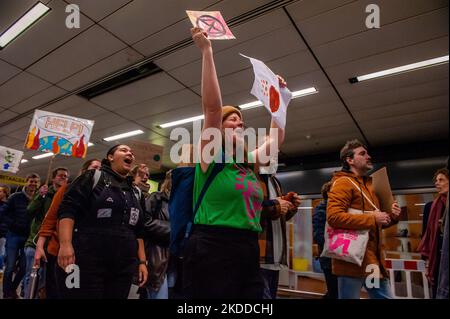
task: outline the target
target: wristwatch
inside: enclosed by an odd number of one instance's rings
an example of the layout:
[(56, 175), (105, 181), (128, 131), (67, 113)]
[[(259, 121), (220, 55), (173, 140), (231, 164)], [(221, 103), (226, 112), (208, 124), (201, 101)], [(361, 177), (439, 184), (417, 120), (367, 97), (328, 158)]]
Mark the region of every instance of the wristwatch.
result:
[(147, 265), (148, 264), (146, 260), (140, 260), (139, 263), (139, 265), (144, 264), (142, 265)]

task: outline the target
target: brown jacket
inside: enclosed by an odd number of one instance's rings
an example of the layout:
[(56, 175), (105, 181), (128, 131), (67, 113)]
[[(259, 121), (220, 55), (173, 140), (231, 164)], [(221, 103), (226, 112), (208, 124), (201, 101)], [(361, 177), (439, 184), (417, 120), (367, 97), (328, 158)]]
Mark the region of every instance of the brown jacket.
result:
[(58, 256), (59, 247), (58, 232), (58, 220), (57, 216), (58, 209), (63, 198), (67, 185), (67, 184), (61, 186), (55, 194), (49, 209), (48, 210), (42, 223), (39, 232), (39, 236), (41, 236), (49, 238), (47, 249), (48, 253), (54, 256)]
[[(387, 273), (384, 264), (384, 252), (382, 242), (382, 226), (377, 226), (374, 215), (366, 212), (375, 210), (366, 198), (361, 194), (360, 188), (379, 209), (379, 201), (372, 188), (372, 179), (369, 177), (361, 177), (347, 171), (340, 171), (335, 173), (332, 180), (333, 184), (328, 194), (327, 217), (327, 221), (330, 227), (343, 229), (364, 230), (369, 230), (369, 239), (362, 265), (351, 263), (336, 259), (332, 259), (332, 266), (333, 274), (339, 276), (362, 277), (373, 274), (372, 270), (366, 271), (366, 267), (371, 264), (378, 265), (381, 277), (387, 277)], [(351, 214), (347, 212), (349, 208), (365, 211), (365, 214)], [(397, 222), (389, 212), (393, 224)], [(359, 189), (348, 179), (350, 178), (360, 189)]]

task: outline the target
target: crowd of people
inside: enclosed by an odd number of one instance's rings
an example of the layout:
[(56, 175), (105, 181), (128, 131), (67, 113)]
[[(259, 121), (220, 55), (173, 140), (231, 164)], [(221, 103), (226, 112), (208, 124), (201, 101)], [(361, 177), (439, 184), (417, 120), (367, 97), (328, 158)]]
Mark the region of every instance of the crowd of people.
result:
[[(134, 151), (126, 144), (113, 145), (102, 160), (92, 159), (84, 163), (79, 175), (69, 184), (69, 171), (63, 167), (54, 168), (50, 185), (42, 185), (38, 174), (29, 174), (22, 189), (10, 195), (8, 187), (0, 187), (0, 269), (5, 264), (3, 280), (3, 298), (17, 299), (20, 285), (24, 298), (47, 298), (126, 299), (133, 284), (138, 285), (141, 298), (156, 299), (178, 298), (251, 299), (276, 299), (280, 270), (287, 266), (286, 222), (296, 214), (301, 203), (300, 196), (293, 192), (285, 193), (274, 175), (260, 173), (259, 168), (265, 164), (261, 156), (274, 147), (279, 150), (284, 140), (285, 130), (272, 120), (271, 125), (277, 136), (269, 135), (263, 144), (245, 155), (243, 162), (237, 160), (236, 149), (225, 162), (219, 160), (223, 153), (217, 154), (211, 162), (200, 156), (200, 163), (196, 164), (193, 187), (193, 203), (196, 207), (193, 226), (183, 250), (182, 259), (172, 257), (170, 250), (170, 219), (169, 204), (171, 196), (171, 170), (167, 174), (160, 190), (149, 193), (149, 170), (144, 163), (135, 163)], [(381, 212), (379, 200), (373, 190), (371, 178), (366, 175), (372, 168), (371, 158), (365, 145), (354, 139), (347, 142), (341, 151), (342, 167), (322, 189), (324, 201), (316, 209), (314, 215), (314, 237), (321, 250), (326, 249), (327, 227), (352, 231), (366, 231), (368, 238), (360, 264), (337, 258), (321, 257), (320, 264), (325, 275), (328, 291), (325, 298), (358, 299), (363, 285), (371, 298), (392, 298), (390, 285), (384, 263), (382, 230), (398, 222), (401, 210), (396, 201), (388, 212)], [(201, 28), (192, 28), (192, 37), (202, 56), (202, 85), (203, 131), (212, 128), (220, 130), (231, 129), (235, 133), (244, 127), (244, 118), (239, 108), (223, 105), (211, 42)], [(436, 294), (448, 293), (448, 277), (441, 275), (441, 264), (448, 268), (448, 226), (444, 227), (448, 200), (448, 170), (440, 170), (435, 177), (440, 196), (432, 204), (425, 235), (420, 246), (423, 257), (429, 260), (429, 277)], [(369, 287), (366, 281), (368, 265), (377, 266), (380, 285)], [(202, 136), (199, 142), (199, 152), (203, 151), (214, 136)], [(240, 134), (232, 133), (233, 146), (239, 144)], [(441, 258), (440, 250), (447, 245), (447, 255)], [(279, 76), (280, 89), (287, 87), (285, 81)], [(438, 285), (446, 280), (447, 288), (439, 290)]]

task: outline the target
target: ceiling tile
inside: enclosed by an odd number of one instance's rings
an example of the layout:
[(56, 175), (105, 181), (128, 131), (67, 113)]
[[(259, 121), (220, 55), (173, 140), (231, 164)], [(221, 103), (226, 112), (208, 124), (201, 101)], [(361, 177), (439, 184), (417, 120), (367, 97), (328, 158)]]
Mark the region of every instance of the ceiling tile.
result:
[[(251, 40), (215, 54), (215, 61), (218, 75), (221, 76), (245, 69), (252, 65), (249, 60), (239, 55), (239, 53), (264, 61), (268, 62), (304, 49), (304, 44), (300, 41), (298, 36), (292, 27), (287, 27), (275, 31), (256, 39)], [(170, 71), (170, 74), (188, 86), (194, 86), (199, 84), (201, 79), (201, 61), (198, 60), (189, 64)], [(278, 40), (282, 36), (287, 40), (280, 43)], [(278, 42), (277, 46), (272, 45)]]
[(106, 108), (112, 110), (129, 105), (133, 105), (137, 103), (183, 89), (184, 87), (165, 73), (158, 73), (114, 90), (99, 96), (92, 99), (93, 102)]
[(8, 108), (47, 88), (52, 85), (26, 72), (22, 72), (17, 75), (2, 85), (0, 87), (0, 106), (4, 108)]
[[(362, 32), (367, 32), (372, 30), (367, 28), (365, 22), (368, 15), (365, 10), (367, 5), (373, 3), (370, 0), (356, 1), (301, 22), (297, 24), (308, 42), (312, 47), (339, 39)], [(433, 1), (421, 0), (413, 2), (406, 0), (381, 0), (376, 3), (380, 8), (380, 23), (382, 28), (388, 24), (441, 8), (448, 6), (448, 1), (442, 0)]]
[(356, 1), (354, 0), (317, 0), (313, 1), (298, 1), (286, 7), (288, 11), (293, 18), (296, 22), (300, 22), (309, 18), (334, 10), (347, 4)]
[(345, 98), (364, 95), (382, 91), (385, 90), (400, 89), (409, 86), (417, 85), (432, 81), (448, 79), (448, 63), (443, 65), (417, 70), (415, 71), (382, 78), (375, 79), (354, 84), (346, 83), (340, 84), (336, 86), (341, 95)]
[[(2, 146), (9, 147), (13, 148), (17, 150), (22, 150), (23, 144), (24, 144), (24, 140), (23, 138), (19, 139), (17, 139), (9, 135), (0, 135), (0, 145)], [(4, 116), (1, 114), (0, 112), (0, 116)]]
[(392, 88), (369, 94), (347, 98), (346, 102), (350, 110), (354, 111), (368, 109), (375, 109), (380, 106), (395, 104), (399, 104), (406, 101), (407, 103), (428, 98), (432, 98), (438, 96), (443, 96), (448, 95), (449, 78), (440, 80), (430, 81), (425, 83), (398, 88)]
[[(291, 24), (286, 15), (281, 9), (280, 9), (238, 25), (232, 28), (232, 32), (236, 37), (236, 39), (227, 41), (213, 41), (215, 55), (222, 51), (254, 39), (283, 28), (290, 27)], [(155, 62), (162, 68), (166, 70), (170, 70), (200, 59), (201, 57), (199, 51), (196, 46), (192, 45), (188, 47), (177, 51), (171, 54), (158, 59)], [(187, 28), (185, 38), (189, 37), (189, 28)]]
[(132, 105), (121, 108), (115, 110), (115, 112), (126, 118), (136, 120), (134, 119), (138, 119), (181, 108), (181, 112), (183, 107), (197, 103), (199, 105), (201, 105), (201, 98), (189, 90), (185, 89), (176, 92), (172, 92), (168, 94), (151, 99)]
[(90, 102), (83, 98), (73, 95), (54, 103), (44, 108), (45, 111), (63, 114), (82, 118), (87, 119), (92, 119), (96, 116), (104, 112), (104, 109)]
[(111, 0), (103, 1), (81, 0), (70, 0), (70, 4), (75, 4), (79, 6), (80, 11), (86, 15), (93, 20), (97, 22), (104, 18), (120, 8), (133, 1), (134, 0)]
[[(449, 135), (449, 130), (448, 119), (441, 119), (443, 120), (428, 122), (416, 121), (412, 124), (402, 126), (386, 127), (379, 127), (374, 130), (366, 131), (365, 134), (371, 142), (371, 146), (379, 146), (401, 144), (415, 143), (432, 140), (439, 140)], [(414, 131), (421, 133), (419, 134), (412, 134), (411, 127), (414, 127)]]
[(419, 114), (423, 112), (440, 111), (444, 117), (448, 112), (448, 107), (449, 95), (444, 95), (420, 99), (416, 99), (395, 104), (391, 104), (370, 108), (361, 109), (361, 110), (352, 111), (353, 115), (358, 122), (372, 121), (379, 119), (387, 119), (404, 115)]
[[(4, 49), (0, 51), (0, 58), (21, 68), (25, 68), (42, 58), (58, 47), (71, 39), (92, 25), (94, 22), (83, 15), (80, 15), (80, 29), (74, 28), (70, 29), (65, 26), (65, 21), (68, 14), (65, 10), (67, 3), (61, 0), (53, 0), (49, 5), (51, 8), (47, 15), (11, 43)], [(0, 10), (2, 19), (5, 14)]]
[(44, 58), (29, 68), (29, 72), (37, 75), (52, 83), (56, 83), (74, 74), (111, 55), (124, 48), (126, 45), (106, 31), (95, 24), (94, 26), (84, 32), (66, 44), (49, 54)]
[(0, 61), (0, 85), (5, 82), (11, 78), (15, 75), (21, 72), (21, 69), (15, 67), (8, 63), (1, 60)]
[[(31, 122), (31, 119), (27, 117), (24, 117), (6, 125), (4, 125), (0, 126), (0, 135), (8, 134), (12, 132), (15, 132), (22, 129), (23, 128), (28, 127), (28, 129)], [(26, 135), (23, 136), (24, 140), (25, 140)]]
[(10, 108), (10, 110), (19, 113), (23, 113), (33, 109), (35, 109), (44, 104), (60, 96), (64, 95), (67, 92), (55, 86), (52, 86), (15, 105)]
[(134, 63), (142, 59), (144, 57), (136, 51), (130, 48), (126, 48), (106, 58), (95, 64), (80, 71), (61, 82), (57, 85), (68, 90), (74, 90), (84, 86), (91, 82), (99, 79), (111, 73)]
[(0, 113), (0, 123), (3, 122), (5, 122), (13, 118), (14, 118), (19, 115), (18, 113), (10, 111), (11, 110), (1, 110)]
[(448, 12), (439, 11), (395, 23), (373, 31), (359, 34), (325, 44), (315, 48), (314, 51), (324, 67), (340, 64), (386, 52), (392, 51), (397, 49), (410, 52), (405, 57), (414, 55), (435, 56), (441, 56), (448, 53), (448, 30), (443, 29), (443, 25), (448, 25)]
[(159, 1), (135, 0), (100, 22), (100, 24), (127, 43), (132, 44), (146, 37), (161, 31), (173, 24), (187, 17), (185, 10), (188, 8), (204, 8), (213, 2), (213, 0), (204, 0), (176, 1)]

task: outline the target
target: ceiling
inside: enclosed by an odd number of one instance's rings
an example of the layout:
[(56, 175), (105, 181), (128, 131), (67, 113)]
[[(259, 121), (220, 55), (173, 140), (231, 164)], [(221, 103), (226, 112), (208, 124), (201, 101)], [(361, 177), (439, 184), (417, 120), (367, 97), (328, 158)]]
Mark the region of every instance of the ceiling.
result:
[[(95, 120), (91, 141), (96, 145), (88, 149), (87, 158), (102, 157), (113, 143), (101, 141), (104, 137), (137, 129), (146, 131), (139, 138), (164, 147), (163, 168), (172, 167), (168, 151), (175, 142), (170, 140), (171, 129), (159, 129), (158, 124), (201, 114), (200, 79), (201, 68), (200, 53), (190, 40), (190, 23), (184, 10), (221, 10), (237, 40), (214, 41), (215, 57), (224, 104), (238, 105), (255, 100), (250, 94), (253, 78), (251, 64), (238, 53), (261, 59), (275, 72), (283, 76), (292, 91), (314, 86), (320, 93), (292, 100), (288, 112), (286, 141), (281, 149), (282, 157), (289, 158), (337, 151), (348, 139), (359, 138), (374, 147), (448, 138), (449, 116), (448, 63), (395, 76), (353, 84), (348, 83), (352, 77), (448, 54), (448, 0), (370, 0), (366, 1), (334, 0), (273, 1), (265, 0), (200, 0), (178, 1), (156, 0), (41, 0), (52, 9), (47, 15), (0, 52), (0, 145), (21, 150), (35, 109), (65, 114)], [(143, 61), (152, 61), (164, 71), (88, 100), (76, 94), (108, 75), (122, 72), (128, 67)], [(0, 34), (37, 1), (33, 0), (1, 0), (0, 5)], [(23, 150), (29, 162), (22, 164), (18, 174), (22, 176), (33, 171), (46, 175), (49, 159), (32, 160), (35, 151)], [(244, 111), (245, 124), (250, 127), (267, 127), (270, 121), (268, 113), (262, 107)], [(65, 26), (66, 6), (71, 3), (78, 4), (82, 14), (79, 29), (69, 29)], [(381, 29), (367, 29), (365, 7), (374, 2), (380, 7)], [(83, 160), (57, 156), (53, 165), (67, 166), (75, 175)]]

